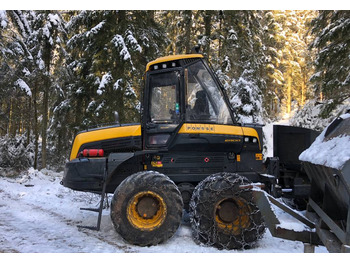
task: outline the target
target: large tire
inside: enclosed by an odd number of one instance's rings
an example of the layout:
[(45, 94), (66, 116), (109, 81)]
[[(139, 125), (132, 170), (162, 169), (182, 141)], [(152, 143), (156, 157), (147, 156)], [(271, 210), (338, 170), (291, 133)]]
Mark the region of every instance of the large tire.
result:
[(224, 173), (219, 173), (210, 176), (199, 183), (195, 189), (190, 202), (190, 219), (193, 237), (197, 243), (201, 243), (221, 249), (244, 249), (253, 247), (262, 236), (265, 230), (264, 223), (260, 212), (257, 206), (252, 202), (252, 192), (248, 189), (240, 189), (239, 186), (252, 183), (246, 178), (236, 174)]
[(114, 193), (111, 204), (111, 218), (117, 232), (128, 242), (135, 245), (146, 246), (156, 245), (172, 237), (180, 225), (182, 217), (183, 205), (181, 194), (176, 185), (166, 176), (157, 172), (151, 171), (144, 171), (132, 175), (125, 179), (117, 188)]

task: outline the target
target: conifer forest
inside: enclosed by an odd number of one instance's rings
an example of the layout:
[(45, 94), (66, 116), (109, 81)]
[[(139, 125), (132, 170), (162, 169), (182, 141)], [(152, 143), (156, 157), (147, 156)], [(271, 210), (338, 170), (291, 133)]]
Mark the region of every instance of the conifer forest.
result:
[(222, 83), (240, 122), (265, 124), (290, 116), (290, 124), (321, 130), (336, 116), (350, 109), (350, 11), (335, 11), (297, 10), (293, 11), (243, 10), (183, 10), (179, 11), (123, 10), (96, 11), (42, 10), (5, 10), (0, 12), (0, 152), (0, 169), (13, 168), (20, 170), (28, 167), (62, 169), (69, 155), (71, 144), (76, 134), (82, 130), (114, 122), (114, 111), (119, 113), (121, 123), (140, 122), (140, 114), (144, 72), (147, 63), (161, 56), (190, 53), (193, 47), (200, 45), (202, 53), (207, 57)]

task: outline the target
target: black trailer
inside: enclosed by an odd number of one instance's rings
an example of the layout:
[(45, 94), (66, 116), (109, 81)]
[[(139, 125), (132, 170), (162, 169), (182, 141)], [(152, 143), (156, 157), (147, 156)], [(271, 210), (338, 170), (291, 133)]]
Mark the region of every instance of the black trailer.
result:
[[(346, 114), (338, 118), (332, 122), (309, 148), (300, 155), (301, 163), (310, 181), (310, 192), (307, 203), (306, 215), (304, 216), (280, 202), (270, 195), (263, 191), (259, 190), (255, 190), (253, 194), (255, 201), (262, 213), (267, 226), (273, 236), (285, 239), (300, 241), (305, 244), (305, 252), (314, 252), (314, 246), (321, 245), (325, 246), (329, 252), (341, 252), (350, 253), (350, 148), (342, 146), (342, 143), (350, 145), (350, 114)], [(295, 231), (281, 227), (280, 223), (271, 206), (275, 205), (291, 215), (304, 224), (306, 229), (302, 231)]]

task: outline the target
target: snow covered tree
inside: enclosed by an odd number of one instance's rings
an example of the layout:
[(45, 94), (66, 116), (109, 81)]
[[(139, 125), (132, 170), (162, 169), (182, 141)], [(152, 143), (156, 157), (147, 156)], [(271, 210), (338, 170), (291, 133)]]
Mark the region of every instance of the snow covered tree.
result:
[(262, 93), (266, 86), (265, 81), (261, 74), (264, 65), (265, 57), (263, 44), (261, 40), (261, 34), (262, 27), (260, 23), (260, 13), (255, 11), (223, 11), (223, 22), (221, 35), (222, 41), (220, 49), (221, 62), (220, 79), (226, 79), (226, 88), (230, 97), (232, 106), (238, 115), (239, 121), (244, 122), (251, 122), (256, 121), (261, 122), (264, 114), (262, 106)]
[(284, 80), (283, 73), (280, 68), (282, 58), (282, 54), (280, 51), (283, 47), (280, 34), (282, 30), (280, 24), (276, 21), (275, 16), (275, 11), (263, 11), (262, 17), (261, 24), (263, 28), (262, 41), (265, 48), (264, 52), (266, 57), (263, 70), (263, 75), (266, 82), (266, 89), (264, 93), (263, 100), (264, 107), (270, 119), (276, 119), (281, 109), (281, 97)]
[[(7, 65), (3, 64), (7, 69), (5, 79), (10, 79), (3, 85), (13, 91), (9, 93), (10, 97), (9, 101), (10, 107), (9, 129), (14, 130), (8, 132), (13, 134), (27, 132), (29, 142), (31, 128), (35, 136), (35, 159), (34, 164), (37, 168), (38, 149), (39, 133), (41, 133), (42, 147), (42, 167), (46, 167), (46, 150), (48, 117), (51, 108), (50, 103), (54, 97), (52, 95), (53, 87), (55, 84), (54, 70), (56, 65), (61, 66), (60, 61), (62, 54), (62, 34), (64, 34), (64, 28), (62, 25), (62, 19), (57, 11), (52, 12), (46, 11), (25, 11), (16, 10), (12, 11), (2, 12), (1, 18), (4, 18), (1, 23), (5, 27), (2, 35), (6, 35), (6, 41), (1, 41), (7, 46), (2, 45), (1, 52), (5, 54), (3, 60)], [(11, 115), (19, 117), (18, 123), (13, 122), (15, 118)], [(44, 107), (39, 107), (38, 102)], [(24, 127), (22, 123), (28, 123)], [(41, 123), (37, 120), (41, 118)]]
[(118, 111), (121, 122), (137, 121), (140, 105), (139, 96), (141, 92), (140, 85), (146, 62), (156, 58), (166, 38), (153, 18), (153, 11), (122, 11), (82, 11), (72, 15), (68, 25), (70, 33), (70, 39), (67, 43), (72, 56), (70, 67), (76, 76), (76, 80), (72, 85), (72, 105), (76, 114), (75, 122), (78, 128), (114, 121), (113, 111)]
[(6, 135), (0, 138), (0, 152), (2, 152), (0, 156), (0, 171), (3, 172), (9, 169), (16, 171), (21, 171), (27, 169), (33, 165), (34, 155), (34, 144), (26, 142), (26, 135), (18, 135), (14, 136)]
[(289, 114), (292, 111), (293, 107), (296, 109), (301, 107), (305, 101), (306, 87), (306, 82), (310, 76), (310, 66), (308, 66), (308, 60), (310, 56), (310, 52), (307, 51), (308, 42), (306, 34), (307, 30), (306, 23), (312, 13), (311, 11), (286, 11), (282, 13), (278, 12), (279, 22), (283, 25), (283, 38), (284, 45), (282, 51), (282, 56), (281, 67), (284, 75), (285, 83), (283, 90), (285, 95), (283, 99), (285, 100), (285, 112)]
[(30, 28), (26, 16), (20, 11), (0, 11), (0, 39), (1, 41), (0, 46), (1, 58), (0, 56), (1, 70), (0, 86), (2, 93), (0, 100), (1, 110), (0, 116), (2, 120), (1, 129), (1, 134), (8, 133), (14, 135), (17, 133), (22, 133), (27, 129), (29, 136), (30, 122), (30, 115), (28, 116), (31, 100), (32, 92), (29, 86), (29, 72), (27, 68), (31, 58), (29, 51), (24, 38), (30, 34)]
[(310, 93), (310, 89), (308, 80), (312, 73), (312, 64), (311, 66), (312, 55), (308, 49), (308, 45), (311, 40), (309, 33), (308, 35), (309, 28), (308, 24), (315, 15), (315, 11), (282, 11), (277, 10), (273, 11), (265, 11), (262, 21), (265, 34), (263, 35), (262, 40), (266, 48), (265, 54), (267, 59), (265, 69), (267, 88), (264, 94), (264, 106), (270, 118), (275, 118), (284, 113), (290, 113), (291, 111), (302, 107)]
[(34, 30), (33, 34), (34, 40), (38, 45), (33, 46), (34, 52), (34, 59), (38, 68), (38, 75), (41, 79), (43, 88), (42, 90), (43, 94), (42, 129), (41, 137), (42, 139), (42, 168), (46, 168), (47, 162), (47, 134), (49, 121), (50, 101), (50, 96), (57, 84), (56, 81), (55, 72), (59, 72), (62, 70), (54, 67), (57, 65), (62, 66), (60, 62), (65, 55), (65, 51), (62, 45), (66, 34), (64, 22), (59, 12), (57, 11), (38, 11), (36, 15), (33, 28)]
[[(323, 112), (327, 113), (335, 106), (349, 97), (349, 63), (346, 59), (349, 55), (349, 11), (322, 11), (312, 24), (312, 34), (308, 34), (310, 20), (316, 15), (314, 11), (195, 10), (164, 11), (140, 10), (52, 11), (12, 10), (0, 12), (0, 135), (26, 135), (28, 145), (32, 140), (35, 146), (34, 168), (44, 167), (55, 162), (63, 163), (68, 156), (72, 139), (79, 130), (102, 124), (114, 122), (114, 110), (119, 112), (121, 122), (139, 122), (144, 69), (148, 62), (164, 55), (189, 53), (194, 46), (201, 45), (201, 51), (210, 61), (227, 91), (239, 122), (262, 122), (268, 119), (276, 119), (283, 113), (299, 109), (313, 94), (312, 90), (324, 98)], [(309, 80), (315, 66), (316, 72), (311, 79), (314, 85), (312, 89)], [(317, 55), (316, 64), (312, 64), (313, 54)], [(314, 37), (310, 50), (306, 49)], [(322, 106), (317, 100), (317, 109)]]
[(180, 10), (178, 11), (161, 11), (157, 12), (155, 18), (157, 22), (164, 24), (165, 28), (167, 29), (168, 35), (170, 41), (166, 42), (167, 46), (165, 52), (165, 53), (170, 55), (179, 54), (189, 53), (192, 47), (196, 44), (194, 23), (196, 23), (197, 11), (191, 10)]
[(325, 101), (323, 102), (325, 105), (321, 113), (322, 117), (328, 117), (330, 113), (337, 105), (341, 104), (350, 97), (350, 62), (349, 58), (350, 54), (350, 11), (332, 11), (320, 11), (317, 17), (312, 22), (312, 32), (316, 37), (309, 47), (316, 50), (315, 73), (311, 79), (315, 92), (322, 97)]

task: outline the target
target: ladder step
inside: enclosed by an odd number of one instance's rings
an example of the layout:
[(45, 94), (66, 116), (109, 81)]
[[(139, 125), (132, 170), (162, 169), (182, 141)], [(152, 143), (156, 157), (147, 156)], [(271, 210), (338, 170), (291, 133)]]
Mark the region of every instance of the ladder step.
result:
[(102, 216), (103, 205), (105, 198), (106, 195), (107, 199), (107, 204), (108, 202), (108, 197), (106, 194), (107, 179), (106, 179), (108, 175), (107, 170), (107, 165), (108, 157), (106, 160), (106, 165), (104, 170), (103, 181), (102, 180), (103, 184), (102, 190), (101, 192), (97, 192), (99, 193), (101, 197), (100, 201), (99, 208), (80, 208), (80, 210), (91, 211), (96, 212), (98, 213), (97, 226), (77, 226), (80, 228), (85, 228), (87, 229), (99, 231), (100, 229), (101, 222)]
[(80, 208), (80, 210), (90, 211), (95, 212), (100, 212), (100, 209), (98, 208)]

